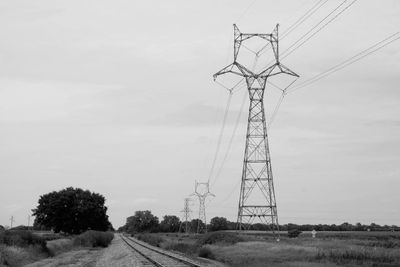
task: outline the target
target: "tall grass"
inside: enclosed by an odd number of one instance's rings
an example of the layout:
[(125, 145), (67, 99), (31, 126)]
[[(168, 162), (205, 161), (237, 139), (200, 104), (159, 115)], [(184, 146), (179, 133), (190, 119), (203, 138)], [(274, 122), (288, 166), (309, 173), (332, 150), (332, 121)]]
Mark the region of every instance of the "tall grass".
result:
[(73, 245), (73, 240), (65, 238), (61, 239), (60, 239), (48, 241), (46, 245), (48, 250), (49, 255), (52, 256), (52, 257), (64, 252), (68, 251), (72, 249), (74, 244)]
[(162, 242), (166, 241), (161, 237), (155, 234), (143, 233), (144, 234), (139, 234), (135, 235), (136, 238), (153, 246), (160, 247)]
[(12, 246), (25, 247), (32, 245), (38, 245), (45, 249), (46, 245), (46, 240), (43, 238), (32, 233), (32, 232), (25, 230), (8, 230), (10, 231), (5, 231), (0, 233), (0, 244), (4, 244), (8, 246)]
[(238, 234), (230, 232), (210, 232), (212, 233), (208, 233), (201, 237), (198, 241), (198, 245), (200, 246), (210, 244), (215, 244), (230, 245), (243, 241), (243, 237), (242, 239)]
[(85, 232), (74, 238), (74, 245), (78, 246), (99, 247), (106, 247), (110, 244), (114, 237), (114, 234), (111, 232), (104, 232), (98, 231), (90, 230)]
[(366, 262), (370, 262), (376, 264), (392, 263), (396, 260), (393, 256), (388, 253), (383, 251), (365, 250), (358, 250), (348, 249), (344, 250), (338, 249), (336, 250), (322, 251), (318, 251), (318, 252), (315, 258), (318, 260), (328, 260), (335, 263), (340, 264), (347, 264), (351, 263), (360, 264), (365, 264)]

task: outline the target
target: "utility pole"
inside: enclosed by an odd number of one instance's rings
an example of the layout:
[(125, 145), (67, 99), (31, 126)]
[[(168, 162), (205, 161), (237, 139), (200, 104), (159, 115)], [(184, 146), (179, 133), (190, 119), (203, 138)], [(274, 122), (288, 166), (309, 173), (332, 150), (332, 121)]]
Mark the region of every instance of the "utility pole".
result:
[(11, 216), (10, 221), (10, 229), (14, 228), (13, 227), (13, 224), (15, 221), (13, 216)]
[(28, 229), (29, 231), (30, 223), (30, 218), (31, 218), (29, 214), (27, 218), (28, 220)]
[(182, 220), (179, 231), (180, 233), (183, 223), (184, 225), (185, 232), (187, 235), (190, 231), (190, 225), (191, 217), (190, 215), (192, 211), (190, 208), (190, 203), (191, 199), (189, 198), (185, 198), (184, 201), (184, 208), (181, 212), (183, 213)]
[(195, 181), (195, 193), (191, 194), (197, 196), (199, 200), (199, 215), (198, 219), (199, 219), (197, 230), (197, 233), (202, 233), (207, 232), (206, 212), (205, 207), (205, 201), (208, 196), (212, 196), (215, 197), (215, 195), (210, 192), (209, 187), (209, 181), (205, 183), (205, 182), (202, 183)]
[[(266, 118), (264, 108), (264, 95), (266, 83), (268, 78), (279, 74), (287, 74), (295, 77), (299, 77), (298, 75), (283, 65), (279, 59), (278, 34), (278, 24), (272, 34), (248, 33), (241, 33), (234, 23), (234, 62), (213, 75), (215, 81), (219, 75), (229, 74), (236, 75), (245, 79), (246, 85), (248, 90), (250, 101), (244, 158), (243, 164), (241, 184), (237, 221), (239, 230), (248, 230), (255, 219), (258, 219), (264, 224), (268, 225), (279, 240), (279, 229), (278, 218), (270, 156), (267, 134)], [(250, 70), (251, 67), (243, 65), (237, 61), (241, 47), (248, 49), (243, 43), (256, 38), (261, 38), (261, 41), (266, 43), (264, 47), (256, 53), (256, 57), (266, 46), (270, 46), (273, 52), (273, 62), (269, 63), (265, 62), (260, 64), (268, 64), (264, 68), (258, 71)]]

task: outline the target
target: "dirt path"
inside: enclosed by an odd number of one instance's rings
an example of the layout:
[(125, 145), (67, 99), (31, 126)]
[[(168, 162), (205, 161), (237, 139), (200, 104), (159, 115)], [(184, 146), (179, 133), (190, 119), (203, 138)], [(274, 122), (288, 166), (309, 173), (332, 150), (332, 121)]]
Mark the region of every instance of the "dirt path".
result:
[(67, 267), (107, 267), (111, 266), (116, 267), (138, 267), (142, 266), (135, 257), (133, 253), (129, 250), (118, 235), (115, 235), (113, 240), (109, 247), (102, 249), (91, 249), (83, 248), (79, 250), (74, 250), (57, 255), (56, 257), (50, 258), (28, 265), (28, 267), (56, 267), (60, 266)]

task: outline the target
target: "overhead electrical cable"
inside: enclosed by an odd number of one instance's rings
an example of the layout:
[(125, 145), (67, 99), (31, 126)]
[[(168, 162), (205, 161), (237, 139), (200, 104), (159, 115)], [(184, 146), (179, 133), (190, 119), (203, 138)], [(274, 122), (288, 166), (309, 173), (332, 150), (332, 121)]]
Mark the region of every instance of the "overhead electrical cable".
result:
[(295, 46), (305, 38), (311, 33), (320, 25), (326, 20), (349, 0), (344, 0), (337, 6), (327, 15), (325, 17), (312, 27), (305, 33), (281, 53), (281, 57), (282, 56), (289, 51), (290, 51), (291, 48)]
[[(282, 33), (282, 37), (280, 37), (280, 41), (281, 40), (283, 39), (298, 27), (309, 18), (324, 5), (330, 0), (320, 0), (312, 7), (295, 22), (284, 31)], [(268, 50), (264, 50), (270, 46), (270, 43), (268, 43), (257, 52), (260, 56)], [(322, 4), (320, 3), (323, 2)]]
[(279, 39), (281, 40), (283, 39), (298, 27), (304, 22), (317, 11), (329, 1), (330, 0), (324, 0), (326, 1), (320, 0), (301, 17), (288, 28), (284, 31), (282, 33), (282, 37)]
[[(225, 163), (227, 159), (235, 136), (242, 112), (244, 107), (244, 103), (247, 95), (247, 92), (245, 92), (241, 105), (239, 113), (236, 119), (235, 125), (226, 150), (220, 166), (215, 177), (211, 187), (215, 184), (219, 177), (221, 173)], [(253, 61), (252, 72), (255, 69), (258, 62), (259, 56), (255, 54), (254, 63)], [(240, 82), (244, 80), (243, 78), (239, 83), (236, 84), (236, 86), (240, 84)], [(209, 179), (210, 181), (211, 176), (211, 174)]]
[(237, 22), (244, 17), (253, 5), (254, 5), (257, 0), (253, 0), (247, 7), (244, 11), (238, 18), (236, 22)]
[(296, 86), (295, 86), (290, 90), (288, 90), (288, 94), (298, 90), (302, 88), (310, 85), (317, 81), (338, 71), (362, 59), (367, 56), (372, 54), (399, 39), (400, 39), (400, 32), (397, 32), (367, 48), (342, 62), (333, 66), (313, 77), (304, 81)]
[[(323, 29), (334, 20), (349, 8), (356, 2), (359, 0), (353, 0), (353, 1), (338, 13), (334, 16), (318, 29), (309, 36), (303, 41), (291, 50), (289, 51), (290, 48), (294, 46), (293, 45), (299, 42), (304, 37), (302, 37), (298, 40), (282, 53), (282, 55), (281, 59), (283, 59), (290, 55), (291, 54), (303, 45), (314, 36)], [(322, 22), (333, 13), (331, 12), (330, 14), (321, 21)], [(346, 0), (340, 4), (339, 7), (343, 5), (347, 0)], [(311, 32), (309, 31), (303, 36), (305, 36)], [(311, 30), (315, 29), (315, 27), (314, 26)], [(338, 9), (336, 8), (334, 11), (335, 11)], [(316, 26), (320, 24), (319, 22)]]
[(229, 94), (228, 99), (223, 117), (223, 121), (221, 129), (219, 135), (217, 143), (217, 145), (213, 160), (209, 174), (208, 182), (210, 180), (215, 167), (216, 162), (220, 148), (223, 135), (227, 119), (230, 106), (232, 97), (232, 91), (229, 91)]

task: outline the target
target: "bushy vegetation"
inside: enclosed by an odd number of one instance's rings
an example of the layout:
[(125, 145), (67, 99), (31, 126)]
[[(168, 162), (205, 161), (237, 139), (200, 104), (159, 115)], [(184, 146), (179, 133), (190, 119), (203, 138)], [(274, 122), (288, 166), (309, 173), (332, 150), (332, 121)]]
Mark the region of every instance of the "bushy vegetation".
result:
[(95, 247), (106, 247), (110, 244), (114, 237), (114, 234), (111, 232), (104, 232), (98, 231), (90, 230), (85, 232), (74, 238), (74, 245), (78, 246)]
[(8, 266), (21, 266), (46, 257), (49, 255), (46, 245), (46, 238), (36, 235), (29, 231), (21, 230), (8, 230), (6, 231), (0, 231), (0, 265), (2, 264)]
[(38, 206), (32, 210), (34, 215), (36, 216), (34, 225), (53, 229), (56, 233), (61, 232), (72, 234), (79, 234), (89, 229), (103, 231), (112, 229), (111, 223), (110, 223), (106, 214), (108, 208), (104, 206), (105, 202), (105, 199), (102, 195), (78, 188), (70, 187), (56, 192), (56, 191), (40, 196)]
[(0, 244), (4, 244), (10, 246), (26, 247), (32, 245), (38, 245), (45, 249), (46, 245), (46, 239), (40, 236), (36, 235), (29, 231), (21, 230), (10, 230), (6, 231), (0, 232)]
[[(148, 210), (143, 211), (136, 211), (134, 215), (127, 218), (126, 224), (117, 230), (121, 232), (135, 233), (150, 232), (173, 232), (184, 231), (186, 222), (181, 222), (177, 216), (171, 215), (164, 215), (162, 222)], [(334, 224), (309, 224), (299, 225), (291, 223), (279, 225), (280, 231), (288, 231), (296, 229), (302, 232), (315, 230), (319, 232), (322, 231), (347, 231), (367, 232), (372, 231), (400, 231), (400, 227), (395, 225), (383, 225), (383, 226), (373, 223), (368, 225), (359, 223), (353, 224), (346, 222), (338, 225)], [(223, 217), (212, 217), (207, 227), (208, 231), (237, 230), (237, 226), (236, 222), (232, 222)], [(245, 225), (245, 228), (254, 231), (271, 231), (272, 229), (271, 225), (259, 223), (255, 223), (250, 225)], [(206, 226), (200, 219), (194, 219), (189, 222), (187, 222), (191, 233), (196, 233), (199, 225), (204, 229)]]
[(165, 215), (160, 223), (159, 227), (159, 231), (162, 232), (178, 232), (181, 224), (180, 220), (177, 216), (171, 215)]
[(395, 261), (394, 257), (388, 253), (380, 251), (368, 250), (341, 249), (334, 249), (336, 250), (323, 251), (319, 251), (315, 258), (318, 260), (328, 260), (335, 263), (340, 264), (357, 264), (357, 265), (369, 263), (374, 263), (375, 265), (380, 264), (391, 263)]
[(198, 256), (203, 258), (214, 259), (215, 259), (215, 255), (214, 254), (210, 248), (206, 246), (202, 247), (201, 247), (198, 252)]
[(170, 250), (177, 251), (188, 255), (192, 255), (195, 254), (198, 249), (198, 246), (195, 244), (185, 242), (177, 241), (179, 242), (173, 241), (168, 241), (164, 242), (162, 247), (165, 249)]
[(131, 234), (137, 233), (148, 232), (158, 232), (159, 230), (159, 221), (158, 217), (154, 216), (149, 210), (144, 210), (146, 211), (136, 211), (134, 215), (127, 218), (126, 224), (125, 225), (122, 230), (127, 232)]
[(201, 237), (198, 241), (199, 246), (210, 244), (221, 244), (225, 245), (232, 244), (243, 241), (243, 240), (237, 233), (227, 232), (210, 232)]
[(288, 233), (288, 237), (291, 238), (295, 238), (299, 236), (299, 235), (303, 232), (297, 229), (291, 229), (293, 230), (289, 230)]
[(151, 245), (158, 247), (160, 247), (161, 243), (165, 241), (163, 238), (157, 235), (148, 233), (142, 233), (144, 234), (139, 234), (135, 235), (136, 238)]
[(49, 254), (49, 255), (53, 257), (61, 253), (68, 251), (72, 249), (74, 245), (74, 243), (72, 239), (64, 238), (60, 239), (48, 241), (47, 242), (46, 246)]

